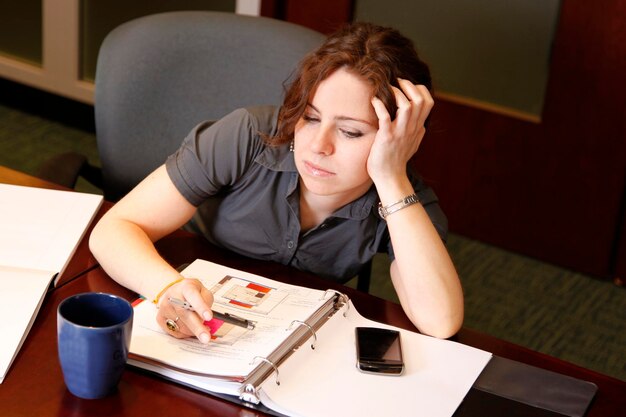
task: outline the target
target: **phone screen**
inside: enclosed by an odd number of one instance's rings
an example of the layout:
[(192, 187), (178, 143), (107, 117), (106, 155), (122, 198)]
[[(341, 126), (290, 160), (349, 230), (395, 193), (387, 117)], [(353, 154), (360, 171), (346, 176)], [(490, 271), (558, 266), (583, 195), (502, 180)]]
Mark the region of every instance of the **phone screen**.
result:
[(402, 373), (404, 369), (399, 331), (378, 328), (366, 327), (356, 327), (357, 366), (361, 371), (368, 372), (398, 375)]

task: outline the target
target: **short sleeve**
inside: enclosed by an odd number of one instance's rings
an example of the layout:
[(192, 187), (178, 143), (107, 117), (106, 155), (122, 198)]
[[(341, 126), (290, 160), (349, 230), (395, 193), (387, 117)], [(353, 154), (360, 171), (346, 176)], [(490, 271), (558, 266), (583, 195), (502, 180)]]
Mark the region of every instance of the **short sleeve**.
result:
[(184, 140), (180, 148), (166, 160), (166, 169), (171, 180), (180, 193), (193, 205), (197, 207), (206, 199), (235, 183), (248, 169), (256, 157), (266, 147), (260, 134), (271, 122), (274, 112), (272, 106), (252, 112), (248, 109), (240, 109), (233, 112), (216, 122), (204, 122), (194, 127)]

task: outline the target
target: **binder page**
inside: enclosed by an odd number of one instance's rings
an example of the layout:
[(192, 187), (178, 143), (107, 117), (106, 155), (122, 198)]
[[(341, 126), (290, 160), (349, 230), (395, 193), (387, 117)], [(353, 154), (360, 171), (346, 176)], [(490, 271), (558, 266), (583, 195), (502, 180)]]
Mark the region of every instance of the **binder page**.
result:
[[(255, 322), (255, 328), (251, 330), (224, 322), (213, 323), (211, 341), (208, 345), (201, 344), (196, 338), (176, 339), (165, 333), (156, 323), (156, 307), (146, 300), (136, 305), (130, 352), (186, 371), (220, 377), (230, 377), (241, 380), (263, 362), (256, 357), (267, 357), (284, 342), (289, 335), (297, 330), (298, 326), (290, 326), (293, 320), (305, 321), (333, 295), (320, 291), (281, 283), (269, 279), (202, 260), (197, 260), (183, 271), (183, 276), (197, 278), (214, 294), (213, 310), (232, 314)], [(130, 364), (148, 368), (140, 363), (140, 358), (135, 358)], [(166, 375), (167, 370), (160, 371), (153, 366), (152, 370)], [(190, 378), (197, 381), (202, 378)]]
[(0, 306), (0, 317), (4, 318), (0, 323), (0, 333), (2, 337), (2, 343), (0, 343), (0, 383), (2, 383), (8, 372), (10, 366), (27, 336), (39, 310), (49, 285), (55, 274), (54, 272), (0, 266), (0, 294), (4, 295)]
[[(339, 415), (344, 416), (384, 416), (419, 415), (434, 417), (451, 417), (491, 357), (491, 353), (450, 341), (438, 339), (369, 320), (361, 316), (350, 302), (346, 318), (342, 314), (346, 306), (332, 317), (318, 332), (317, 345), (315, 351), (303, 346), (279, 367), (281, 385), (276, 385), (271, 377), (262, 384), (260, 395), (264, 405), (286, 415), (307, 416)], [(355, 330), (359, 325), (400, 330), (406, 371), (400, 376), (390, 376), (361, 373), (356, 367)]]
[(68, 191), (62, 191), (4, 184), (0, 184), (0, 265), (43, 270), (61, 273), (71, 257), (80, 240), (103, 200), (102, 196)]

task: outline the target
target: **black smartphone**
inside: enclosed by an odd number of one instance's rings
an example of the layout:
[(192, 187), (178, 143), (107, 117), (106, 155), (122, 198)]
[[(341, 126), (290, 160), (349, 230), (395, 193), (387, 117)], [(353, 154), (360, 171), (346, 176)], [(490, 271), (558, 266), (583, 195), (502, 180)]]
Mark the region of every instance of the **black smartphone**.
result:
[(369, 327), (355, 327), (356, 339), (357, 368), (363, 372), (391, 375), (401, 375), (404, 370), (400, 332), (393, 330)]

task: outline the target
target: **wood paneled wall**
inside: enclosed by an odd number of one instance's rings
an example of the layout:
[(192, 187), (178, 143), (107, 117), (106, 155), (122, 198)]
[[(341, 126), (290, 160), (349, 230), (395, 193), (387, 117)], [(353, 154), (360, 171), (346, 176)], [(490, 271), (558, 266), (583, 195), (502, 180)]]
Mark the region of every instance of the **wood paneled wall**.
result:
[(343, 24), (352, 20), (353, 10), (353, 0), (317, 0), (313, 1), (291, 0), (262, 0), (261, 7), (261, 15), (280, 19), (305, 26), (326, 34), (333, 32)]
[(611, 256), (619, 233), (620, 220), (624, 215), (622, 202), (626, 177), (626, 20), (626, 3), (619, 0), (605, 1), (602, 7), (593, 7), (581, 0), (564, 1), (554, 47), (542, 123), (536, 124), (523, 122), (466, 107), (440, 101), (435, 109), (430, 135), (418, 160), (423, 173), (432, 178), (449, 216), (452, 230), (474, 238), (596, 276), (609, 277), (617, 272)]

